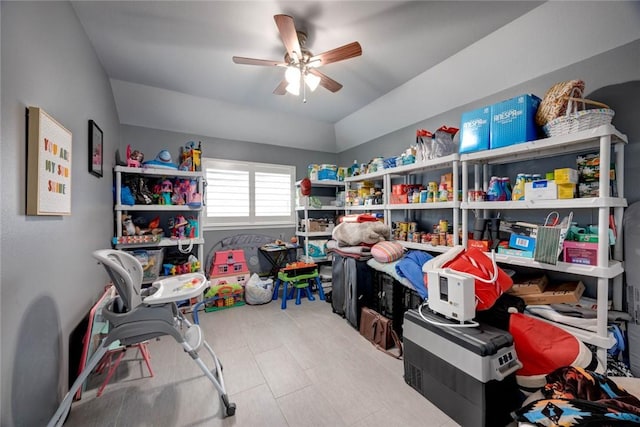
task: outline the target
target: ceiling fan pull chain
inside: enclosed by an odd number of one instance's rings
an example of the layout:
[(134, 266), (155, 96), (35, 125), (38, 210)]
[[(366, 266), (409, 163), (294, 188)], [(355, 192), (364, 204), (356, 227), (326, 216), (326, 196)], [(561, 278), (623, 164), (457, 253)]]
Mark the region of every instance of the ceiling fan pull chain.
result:
[(300, 85), (302, 86), (303, 90), (303, 103), (305, 103), (307, 102), (306, 95), (306, 85), (304, 81), (304, 76), (302, 71), (300, 74)]

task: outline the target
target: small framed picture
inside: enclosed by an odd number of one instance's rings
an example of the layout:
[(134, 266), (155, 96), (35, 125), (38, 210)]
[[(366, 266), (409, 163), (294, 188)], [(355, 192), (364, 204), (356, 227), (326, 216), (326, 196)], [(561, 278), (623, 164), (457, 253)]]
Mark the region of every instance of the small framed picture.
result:
[(89, 172), (98, 177), (103, 177), (103, 132), (97, 124), (93, 120), (89, 120), (88, 134), (89, 136)]

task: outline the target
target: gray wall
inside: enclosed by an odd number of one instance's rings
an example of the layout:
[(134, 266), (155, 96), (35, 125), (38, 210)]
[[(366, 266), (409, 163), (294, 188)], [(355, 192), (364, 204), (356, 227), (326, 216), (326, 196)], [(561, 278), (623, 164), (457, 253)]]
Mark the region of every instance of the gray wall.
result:
[[(283, 147), (265, 144), (261, 144), (165, 131), (134, 126), (121, 125), (121, 153), (125, 153), (128, 144), (134, 149), (141, 150), (145, 155), (145, 159), (153, 159), (161, 149), (169, 149), (175, 161), (182, 146), (189, 141), (202, 142), (202, 156), (212, 158), (278, 164), (292, 165), (296, 167), (297, 180), (301, 179), (307, 175), (307, 166), (311, 163), (321, 163), (335, 164), (337, 155), (329, 153)], [(204, 252), (206, 256), (220, 240), (233, 235), (254, 233), (272, 236), (276, 239), (288, 239), (295, 234), (295, 228), (291, 227), (276, 228), (244, 229), (205, 231), (205, 245)]]
[[(44, 426), (67, 388), (69, 334), (89, 311), (107, 281), (105, 271), (91, 257), (92, 251), (109, 246), (112, 230), (112, 195), (111, 160), (119, 139), (119, 123), (109, 82), (70, 4), (66, 2), (1, 2), (2, 99), (1, 134), (2, 163), (1, 286), (2, 349), (1, 354), (2, 426)], [(25, 217), (25, 109), (28, 105), (41, 107), (72, 132), (72, 216)], [(105, 178), (99, 179), (88, 173), (88, 119), (94, 119), (104, 131)]]
[[(640, 78), (640, 40), (629, 44), (511, 88), (506, 89), (494, 95), (457, 108), (438, 116), (430, 118), (353, 148), (339, 153), (337, 163), (349, 165), (356, 159), (360, 162), (367, 162), (372, 158), (378, 156), (387, 157), (400, 154), (406, 148), (415, 143), (415, 135), (416, 129), (424, 128), (433, 131), (443, 125), (459, 127), (461, 113), (488, 105), (525, 93), (532, 93), (542, 98), (549, 87), (556, 82), (578, 78), (583, 79), (586, 83), (587, 96), (608, 103), (616, 112), (613, 123), (620, 131), (628, 136), (629, 143), (625, 153), (625, 178), (626, 184), (625, 193), (630, 203), (640, 200), (640, 188), (633, 184), (640, 179), (640, 171), (637, 167), (640, 157), (640, 121), (640, 106), (638, 88), (638, 82)], [(434, 102), (426, 98), (424, 102)]]
[[(112, 168), (115, 149), (131, 144), (151, 157), (163, 147), (177, 154), (179, 147), (189, 140), (203, 141), (204, 156), (274, 163), (295, 164), (298, 178), (304, 177), (308, 163), (336, 163), (347, 166), (354, 160), (367, 161), (373, 157), (397, 154), (413, 142), (416, 128), (434, 129), (443, 124), (458, 125), (461, 112), (526, 92), (542, 95), (549, 86), (559, 80), (579, 77), (585, 79), (589, 91), (595, 91), (618, 112), (614, 122), (631, 140), (627, 150), (626, 193), (630, 201), (640, 200), (640, 189), (634, 186), (640, 173), (631, 165), (637, 165), (640, 157), (638, 122), (639, 110), (637, 84), (618, 85), (638, 79), (640, 42), (636, 42), (515, 87), (396, 132), (336, 155), (125, 126), (119, 126), (109, 82), (70, 5), (65, 2), (1, 2), (0, 32), (2, 72), (1, 151), (2, 215), (0, 249), (1, 268), (0, 287), (2, 341), (1, 358), (1, 426), (43, 425), (55, 409), (60, 396), (67, 388), (69, 334), (78, 324), (98, 297), (107, 277), (91, 257), (92, 250), (108, 246), (113, 230), (112, 201)], [(72, 215), (68, 217), (25, 217), (25, 108), (31, 105), (41, 107), (73, 132), (72, 196)], [(105, 135), (105, 178), (99, 179), (87, 173), (87, 122), (90, 118), (97, 121)], [(233, 232), (206, 232), (207, 252), (217, 241)], [(289, 236), (294, 230), (278, 229), (241, 231)]]
[[(625, 194), (630, 204), (640, 199), (640, 188), (636, 184), (640, 179), (640, 171), (637, 166), (640, 161), (640, 101), (640, 40), (527, 82), (515, 87), (509, 88), (494, 95), (460, 107), (438, 116), (427, 119), (412, 126), (401, 129), (349, 150), (338, 153), (338, 164), (351, 164), (354, 158), (361, 162), (367, 162), (372, 158), (378, 156), (387, 157), (399, 154), (410, 145), (415, 143), (415, 129), (424, 128), (432, 131), (443, 125), (459, 127), (461, 113), (501, 101), (525, 93), (532, 93), (542, 98), (550, 86), (559, 81), (581, 78), (586, 82), (586, 97), (606, 103), (616, 112), (613, 122), (617, 129), (628, 136), (629, 143), (625, 150)], [(534, 173), (551, 171), (556, 167), (575, 167), (575, 155), (556, 158), (548, 158), (541, 161), (522, 162), (502, 167), (493, 168), (492, 173), (501, 176), (510, 176), (513, 182), (518, 172)], [(420, 212), (411, 212), (412, 217), (405, 217), (402, 211), (393, 212), (391, 221), (411, 220), (418, 222), (421, 229), (427, 230), (442, 217), (451, 221), (452, 213), (436, 210)], [(578, 222), (582, 225), (597, 223), (597, 213), (585, 210), (574, 212)], [(517, 211), (517, 219), (542, 222), (546, 214), (538, 211)], [(426, 174), (417, 182), (438, 181), (441, 171)], [(503, 216), (515, 213), (503, 212)]]

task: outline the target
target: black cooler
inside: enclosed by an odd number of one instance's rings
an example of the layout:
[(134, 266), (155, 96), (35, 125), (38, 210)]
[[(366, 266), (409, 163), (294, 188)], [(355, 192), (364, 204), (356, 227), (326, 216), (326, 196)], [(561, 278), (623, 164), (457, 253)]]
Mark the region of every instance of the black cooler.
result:
[(425, 307), (422, 314), (436, 324), (425, 321), (416, 310), (410, 310), (405, 313), (403, 326), (404, 360), (404, 377), (406, 382), (458, 423), (465, 427), (502, 427), (512, 421), (510, 413), (520, 406), (521, 400), (514, 374), (521, 366), (514, 349), (512, 336), (506, 331), (482, 324), (478, 327), (464, 328), (454, 328), (437, 324), (456, 324), (431, 312)]

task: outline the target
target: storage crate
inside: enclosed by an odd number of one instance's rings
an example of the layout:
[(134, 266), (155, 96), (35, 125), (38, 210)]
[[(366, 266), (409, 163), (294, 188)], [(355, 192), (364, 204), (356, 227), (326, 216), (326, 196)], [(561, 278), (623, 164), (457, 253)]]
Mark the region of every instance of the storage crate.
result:
[(537, 139), (538, 135), (538, 128), (535, 122), (535, 115), (541, 100), (537, 96), (529, 94), (525, 94), (498, 103), (491, 106), (490, 141), (490, 148), (492, 149), (504, 147)]
[(156, 250), (136, 250), (132, 251), (132, 255), (141, 263), (143, 270), (143, 283), (149, 283), (158, 280), (163, 262), (163, 257), (164, 247)]
[(461, 117), (460, 137), (459, 148), (459, 153), (463, 153), (488, 150), (490, 145), (490, 131), (491, 109), (490, 105), (479, 109), (463, 113)]

